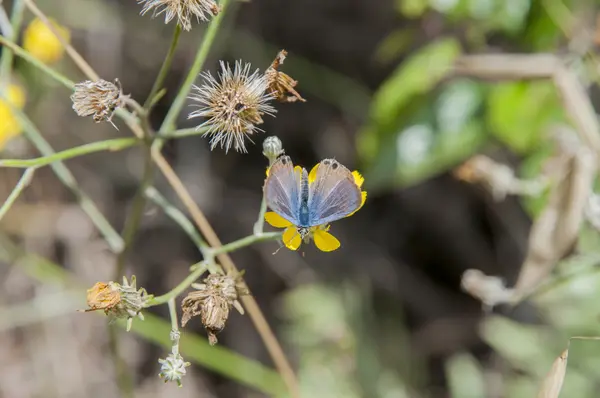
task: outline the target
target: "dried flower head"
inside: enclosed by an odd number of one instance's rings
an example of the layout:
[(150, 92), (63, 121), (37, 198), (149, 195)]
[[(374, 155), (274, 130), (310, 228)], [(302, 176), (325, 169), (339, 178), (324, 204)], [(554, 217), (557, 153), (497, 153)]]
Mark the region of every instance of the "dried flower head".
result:
[(119, 318), (127, 319), (127, 331), (129, 331), (134, 317), (138, 317), (143, 320), (144, 318), (141, 312), (147, 301), (151, 298), (143, 288), (136, 290), (136, 279), (133, 275), (130, 283), (124, 276), (122, 285), (112, 281), (106, 283), (102, 282), (98, 282), (91, 288), (87, 292), (87, 300), (88, 308), (86, 312), (99, 310), (103, 310), (112, 320)]
[(274, 97), (266, 92), (268, 79), (257, 70), (250, 75), (251, 64), (242, 65), (241, 61), (236, 62), (234, 70), (221, 61), (220, 81), (216, 80), (209, 72), (204, 73), (205, 84), (201, 86), (194, 86), (195, 93), (189, 98), (200, 103), (199, 109), (191, 113), (188, 118), (203, 117), (209, 118), (197, 128), (207, 127), (206, 135), (211, 136), (211, 150), (219, 145), (227, 151), (233, 146), (236, 151), (246, 152), (245, 143), (245, 138), (260, 130), (256, 125), (263, 123), (262, 114), (272, 115), (277, 111), (267, 103)]
[(274, 96), (274, 98), (281, 102), (294, 102), (298, 100), (306, 102), (294, 88), (298, 82), (285, 73), (278, 71), (279, 66), (283, 63), (287, 55), (286, 50), (281, 50), (277, 55), (275, 59), (265, 73), (268, 81), (268, 92)]
[(175, 381), (180, 388), (182, 386), (181, 381), (182, 377), (186, 375), (186, 367), (189, 367), (191, 365), (189, 362), (185, 362), (182, 356), (178, 353), (172, 353), (165, 359), (159, 359), (158, 361), (161, 365), (161, 370), (158, 377), (164, 378), (165, 382), (171, 381)]
[(73, 108), (78, 115), (83, 117), (92, 116), (95, 122), (110, 121), (116, 109), (124, 105), (124, 99), (119, 81), (116, 79), (114, 83), (104, 80), (79, 82), (75, 85), (74, 92), (70, 97), (73, 103)]
[(230, 275), (212, 274), (205, 279), (203, 284), (194, 284), (193, 286), (198, 290), (190, 293), (185, 297), (182, 303), (183, 314), (182, 319), (182, 326), (185, 326), (193, 316), (200, 315), (202, 323), (207, 331), (209, 339), (209, 343), (213, 345), (217, 343), (217, 334), (224, 329), (231, 307), (235, 307), (242, 315), (244, 311), (238, 300), (239, 295), (250, 294), (247, 290), (241, 283), (241, 277), (234, 278)]
[(214, 0), (138, 0), (138, 4), (144, 4), (141, 13), (143, 15), (149, 11), (153, 10), (153, 17), (165, 13), (165, 23), (169, 23), (172, 19), (177, 18), (177, 22), (183, 29), (187, 31), (191, 30), (191, 20), (195, 16), (197, 21), (208, 21), (208, 15), (216, 16), (220, 12), (220, 8)]

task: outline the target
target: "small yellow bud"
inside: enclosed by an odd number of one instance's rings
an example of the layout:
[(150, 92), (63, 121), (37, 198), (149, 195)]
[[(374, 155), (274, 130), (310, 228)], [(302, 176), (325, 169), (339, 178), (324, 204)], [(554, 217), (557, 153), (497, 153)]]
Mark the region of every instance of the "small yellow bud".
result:
[[(8, 105), (4, 100), (0, 98), (0, 150), (2, 150), (8, 141), (22, 132), (22, 129), (20, 124)], [(25, 91), (19, 86), (14, 84), (10, 84), (3, 93), (3, 96), (7, 99), (9, 104), (16, 108), (21, 109), (25, 106)]]
[[(36, 18), (29, 24), (24, 33), (23, 48), (41, 61), (47, 64), (55, 63), (62, 58), (65, 50), (58, 38), (40, 19)], [(64, 39), (68, 42), (70, 41), (70, 32), (67, 28), (60, 25), (51, 19), (52, 24)]]

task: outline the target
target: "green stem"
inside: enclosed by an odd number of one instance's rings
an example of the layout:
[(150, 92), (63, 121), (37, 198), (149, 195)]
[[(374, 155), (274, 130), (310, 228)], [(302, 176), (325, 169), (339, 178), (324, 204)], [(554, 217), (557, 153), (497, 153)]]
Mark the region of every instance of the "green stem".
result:
[(58, 72), (49, 67), (34, 57), (28, 52), (5, 37), (0, 35), (0, 44), (11, 50), (16, 54), (49, 76), (62, 84), (71, 90), (73, 90), (75, 83), (69, 79)]
[(282, 232), (269, 232), (249, 236), (216, 248), (210, 250), (210, 254), (214, 256), (238, 250), (241, 248), (248, 246), (252, 244), (266, 241), (275, 240), (282, 237)]
[(207, 127), (203, 127), (199, 129), (195, 128), (191, 128), (181, 129), (170, 132), (159, 133), (156, 138), (165, 139), (174, 139), (187, 137), (192, 136), (201, 135), (205, 133), (208, 129)]
[(125, 266), (125, 259), (135, 237), (137, 231), (140, 225), (144, 209), (146, 203), (144, 193), (148, 187), (150, 187), (152, 183), (154, 171), (153, 163), (150, 151), (150, 144), (146, 143), (144, 154), (144, 169), (142, 179), (133, 201), (131, 212), (127, 218), (123, 232), (123, 239), (124, 243), (123, 248), (118, 255), (115, 269), (114, 280), (117, 280), (123, 274)]
[(175, 355), (179, 354), (179, 332), (177, 312), (175, 300), (175, 297), (168, 300), (168, 305), (171, 323), (171, 339), (173, 343), (172, 348), (172, 353)]
[[(253, 230), (254, 235), (258, 235), (263, 233), (264, 229), (265, 215), (267, 209), (267, 205), (266, 200), (264, 193), (263, 192), (258, 218), (254, 225)], [(269, 167), (272, 166), (276, 159), (277, 158), (269, 158)]]
[(117, 138), (85, 144), (77, 147), (70, 148), (64, 151), (56, 152), (51, 155), (30, 159), (0, 159), (0, 167), (24, 168), (45, 166), (57, 161), (65, 160), (84, 155), (96, 152), (105, 151), (118, 151), (140, 144), (142, 141), (136, 138)]
[[(70, 170), (60, 161), (49, 164), (61, 182), (71, 190), (83, 211), (89, 216), (91, 220), (106, 240), (113, 252), (119, 253), (123, 246), (123, 241), (119, 235), (104, 216), (99, 210), (89, 196), (82, 191)], [(26, 137), (37, 149), (43, 156), (50, 156), (55, 154), (54, 150), (27, 116), (19, 109), (11, 105), (5, 97), (1, 95), (0, 96), (10, 109), (12, 114), (16, 116), (23, 128)]]
[(167, 55), (162, 64), (161, 68), (153, 85), (149, 95), (144, 104), (144, 109), (148, 110), (153, 102), (155, 96), (162, 87), (163, 84), (173, 61), (174, 55), (179, 39), (182, 30), (180, 25), (178, 23), (175, 28), (170, 46)]
[[(92, 153), (103, 151), (118, 151), (132, 147), (143, 143), (143, 140), (133, 137), (129, 138), (117, 138), (94, 142), (75, 147), (62, 151), (53, 153), (52, 155), (29, 159), (0, 159), (0, 167), (24, 168), (45, 166), (57, 161), (70, 159)], [(173, 139), (182, 138), (199, 134), (203, 134), (204, 130), (198, 131), (194, 129), (183, 129), (160, 135), (162, 139)]]
[(166, 303), (170, 300), (175, 298), (182, 293), (196, 281), (202, 274), (206, 272), (207, 268), (206, 261), (198, 264), (194, 271), (191, 273), (181, 282), (173, 289), (167, 293), (163, 295), (153, 298), (147, 303), (146, 307), (150, 307)]
[(207, 254), (209, 247), (200, 234), (196, 229), (190, 220), (186, 217), (184, 213), (171, 204), (155, 187), (148, 187), (145, 192), (146, 197), (160, 207), (167, 216), (168, 216), (179, 225), (195, 244), (206, 260)]
[[(16, 0), (13, 4), (12, 12), (10, 22), (12, 30), (8, 40), (15, 42), (17, 41), (23, 19), (25, 5), (22, 0)], [(5, 51), (3, 51), (0, 66), (0, 88), (4, 87), (9, 83), (14, 55), (10, 48)]]
[(8, 197), (0, 209), (0, 220), (1, 220), (14, 203), (21, 193), (30, 183), (33, 177), (35, 170), (34, 168), (28, 168), (23, 174), (19, 180), (17, 184)]
[[(201, 70), (207, 57), (227, 10), (230, 0), (222, 0), (220, 3), (221, 11), (217, 16), (213, 18), (206, 31), (195, 58), (192, 66), (188, 74), (166, 116), (160, 128), (159, 132), (163, 132), (174, 129), (176, 120), (182, 109), (193, 84)], [(161, 144), (156, 144), (160, 148)]]

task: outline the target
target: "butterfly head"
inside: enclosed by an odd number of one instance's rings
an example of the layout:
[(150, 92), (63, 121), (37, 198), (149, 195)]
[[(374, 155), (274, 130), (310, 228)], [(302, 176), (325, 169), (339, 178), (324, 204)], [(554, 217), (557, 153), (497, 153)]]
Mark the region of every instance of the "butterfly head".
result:
[(308, 243), (310, 232), (310, 228), (306, 227), (297, 227), (297, 231), (301, 238), (305, 243)]

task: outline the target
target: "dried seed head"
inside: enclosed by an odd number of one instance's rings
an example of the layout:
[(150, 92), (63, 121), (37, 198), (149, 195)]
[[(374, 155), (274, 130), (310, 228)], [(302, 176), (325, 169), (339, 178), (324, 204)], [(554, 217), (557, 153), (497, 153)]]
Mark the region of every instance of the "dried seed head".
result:
[(188, 118), (202, 117), (209, 118), (197, 128), (207, 127), (206, 135), (210, 136), (211, 150), (218, 145), (227, 151), (233, 146), (236, 151), (246, 152), (245, 139), (257, 131), (263, 131), (256, 126), (263, 123), (262, 115), (267, 114), (271, 116), (277, 111), (267, 103), (274, 97), (266, 92), (268, 79), (257, 70), (250, 75), (250, 64), (242, 65), (241, 61), (237, 61), (233, 72), (229, 66), (221, 62), (221, 71), (218, 82), (209, 72), (202, 74), (206, 82), (201, 86), (193, 86), (195, 93), (189, 98), (199, 103), (199, 109), (191, 113)]
[(191, 22), (194, 16), (197, 21), (208, 21), (210, 15), (215, 16), (220, 12), (220, 8), (214, 0), (138, 0), (138, 4), (144, 4), (141, 13), (143, 15), (149, 11), (153, 10), (153, 17), (165, 13), (165, 23), (169, 23), (172, 19), (177, 18), (177, 22), (183, 29), (187, 31), (191, 30)]
[(184, 299), (182, 303), (183, 316), (182, 317), (182, 326), (185, 326), (193, 316), (200, 315), (202, 323), (207, 331), (209, 339), (209, 343), (213, 345), (217, 343), (216, 333), (217, 334), (224, 329), (231, 307), (235, 307), (242, 315), (244, 312), (238, 300), (239, 295), (248, 294), (248, 290), (241, 286), (241, 278), (235, 278), (229, 275), (212, 274), (205, 279), (203, 284), (198, 284), (192, 285), (199, 290), (189, 293)]
[(284, 152), (281, 140), (276, 136), (268, 136), (263, 142), (263, 155), (269, 159), (270, 163), (273, 163), (278, 157), (284, 153)]
[(87, 302), (89, 309), (85, 311), (103, 310), (107, 313), (118, 305), (121, 301), (121, 297), (117, 285), (113, 282), (106, 283), (102, 282), (97, 282), (93, 287), (87, 290)]
[(89, 308), (85, 311), (103, 310), (112, 320), (119, 318), (127, 319), (127, 331), (129, 331), (134, 317), (138, 317), (143, 320), (143, 316), (141, 312), (147, 302), (151, 298), (142, 287), (136, 291), (136, 279), (133, 275), (129, 283), (124, 276), (122, 285), (112, 281), (107, 283), (102, 282), (98, 282), (91, 288), (87, 292), (87, 303)]
[(298, 82), (285, 73), (278, 71), (279, 66), (283, 63), (287, 54), (286, 50), (281, 50), (277, 55), (275, 59), (265, 73), (268, 81), (268, 92), (276, 99), (281, 102), (294, 102), (298, 100), (306, 102), (294, 88)]
[(165, 359), (159, 359), (158, 361), (161, 365), (161, 370), (158, 376), (165, 379), (165, 383), (169, 381), (175, 381), (181, 388), (181, 381), (182, 377), (186, 375), (186, 367), (189, 367), (191, 365), (189, 362), (185, 362), (182, 357), (179, 353), (172, 353)]
[(83, 117), (92, 116), (95, 122), (110, 121), (115, 110), (123, 105), (124, 100), (118, 79), (114, 84), (105, 80), (91, 81), (88, 80), (75, 85), (74, 93), (70, 97), (73, 103), (73, 108), (78, 115)]

